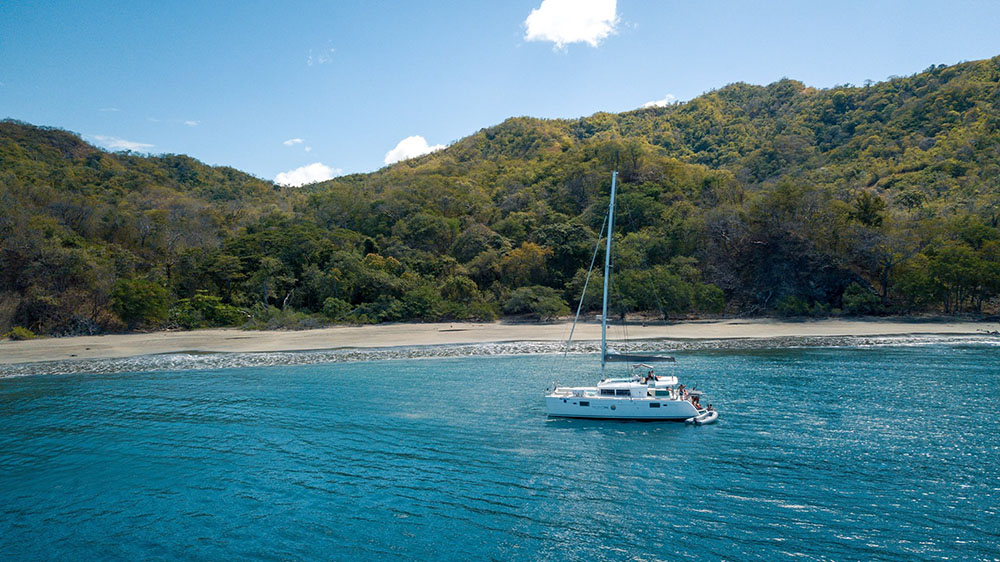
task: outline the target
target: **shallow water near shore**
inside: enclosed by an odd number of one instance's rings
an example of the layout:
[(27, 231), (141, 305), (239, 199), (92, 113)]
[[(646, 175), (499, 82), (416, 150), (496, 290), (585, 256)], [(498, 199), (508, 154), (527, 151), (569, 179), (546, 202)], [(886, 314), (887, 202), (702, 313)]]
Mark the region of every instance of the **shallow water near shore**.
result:
[(705, 390), (722, 415), (713, 426), (547, 419), (541, 394), (553, 382), (593, 385), (599, 357), (593, 354), (437, 357), (348, 362), (10, 377), (0, 380), (0, 559), (496, 559), (680, 560), (685, 559), (997, 559), (1000, 555), (1000, 424), (994, 411), (1000, 400), (1000, 348), (982, 341), (881, 342), (842, 347), (750, 348), (690, 348), (676, 353), (681, 381)]

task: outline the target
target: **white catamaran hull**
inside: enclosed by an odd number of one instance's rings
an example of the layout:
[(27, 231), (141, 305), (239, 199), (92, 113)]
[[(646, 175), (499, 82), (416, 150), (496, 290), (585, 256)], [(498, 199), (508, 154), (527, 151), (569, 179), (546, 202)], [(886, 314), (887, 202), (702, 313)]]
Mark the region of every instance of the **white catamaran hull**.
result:
[(590, 397), (560, 397), (546, 395), (546, 404), (548, 415), (552, 417), (661, 421), (682, 421), (698, 415), (698, 411), (689, 401), (651, 398), (612, 398)]

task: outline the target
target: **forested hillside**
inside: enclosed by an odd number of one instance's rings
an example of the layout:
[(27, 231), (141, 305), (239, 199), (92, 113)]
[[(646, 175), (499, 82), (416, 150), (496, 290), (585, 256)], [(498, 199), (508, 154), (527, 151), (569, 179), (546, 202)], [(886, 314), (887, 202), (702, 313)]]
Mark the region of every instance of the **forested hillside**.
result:
[[(621, 172), (614, 298), (617, 313), (643, 311), (662, 316), (712, 313), (792, 315), (997, 312), (1000, 284), (1000, 56), (864, 86), (815, 89), (788, 79), (766, 86), (734, 84), (682, 104), (568, 120), (511, 119), (462, 139), (444, 150), (368, 174), (347, 176), (303, 188), (284, 188), (228, 168), (211, 168), (182, 155), (148, 157), (100, 151), (70, 133), (6, 120), (0, 124), (0, 332), (16, 326), (54, 334), (165, 326), (246, 325), (250, 327), (403, 320), (494, 318), (500, 315), (564, 315), (582, 290), (584, 274), (602, 227), (612, 169)], [(599, 273), (585, 299), (591, 309), (599, 303)]]

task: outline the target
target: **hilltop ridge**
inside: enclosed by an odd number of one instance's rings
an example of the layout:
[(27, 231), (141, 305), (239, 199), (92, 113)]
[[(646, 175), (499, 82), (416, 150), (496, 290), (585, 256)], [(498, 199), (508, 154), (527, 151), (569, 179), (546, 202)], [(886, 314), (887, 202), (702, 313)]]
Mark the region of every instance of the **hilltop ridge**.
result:
[(48, 333), (78, 333), (141, 327), (235, 325), (274, 327), (341, 321), (488, 319), (507, 314), (549, 317), (565, 313), (583, 288), (583, 272), (599, 234), (611, 170), (618, 169), (622, 183), (616, 312), (645, 311), (664, 316), (713, 313), (802, 315), (997, 311), (1000, 281), (1000, 62), (999, 58), (931, 68), (915, 75), (867, 85), (816, 89), (787, 78), (764, 87), (735, 83), (684, 103), (571, 119), (513, 118), (465, 137), (445, 149), (367, 174), (355, 174), (300, 188), (285, 188), (227, 167), (210, 167), (183, 155), (144, 156), (103, 151), (64, 131), (7, 120), (0, 123), (0, 333), (17, 326)]

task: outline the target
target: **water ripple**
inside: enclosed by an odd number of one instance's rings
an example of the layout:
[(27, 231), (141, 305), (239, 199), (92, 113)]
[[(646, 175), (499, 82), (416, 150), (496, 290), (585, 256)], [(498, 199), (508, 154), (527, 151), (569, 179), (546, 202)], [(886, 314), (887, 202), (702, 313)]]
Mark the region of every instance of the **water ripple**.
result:
[[(642, 342), (645, 350), (676, 350), (681, 377), (707, 389), (723, 415), (714, 426), (546, 419), (540, 393), (554, 378), (570, 384), (592, 383), (599, 362), (586, 343), (564, 360), (551, 344), (506, 344), (490, 347), (490, 357), (462, 356), (482, 351), (468, 346), (398, 349), (371, 356), (342, 351), (284, 354), (191, 356), (199, 371), (172, 369), (185, 362), (156, 356), (104, 363), (106, 369), (49, 377), (8, 377), (0, 385), (0, 559), (175, 559), (696, 560), (996, 559), (1000, 497), (1000, 428), (993, 410), (1000, 401), (1000, 369), (993, 344), (972, 338), (878, 339), (796, 341), (797, 349), (775, 348), (773, 339), (754, 342)], [(247, 358), (259, 366), (230, 368)]]

